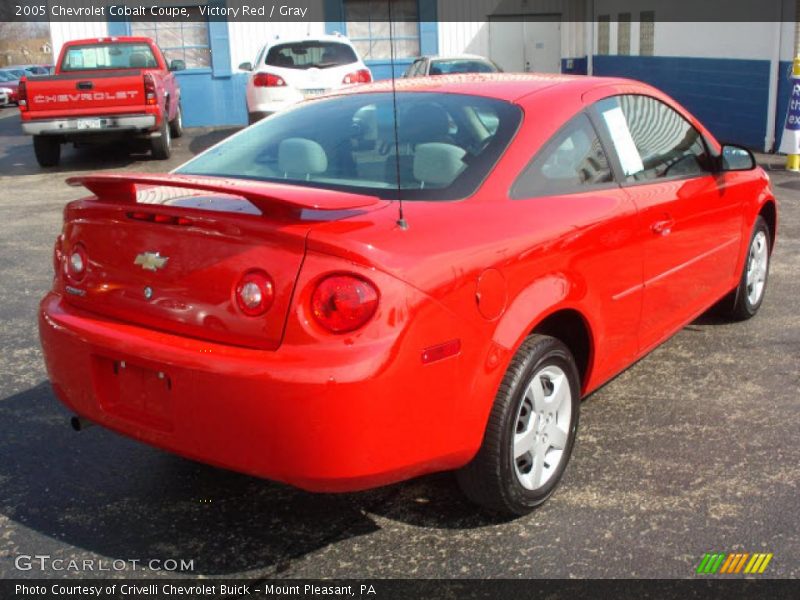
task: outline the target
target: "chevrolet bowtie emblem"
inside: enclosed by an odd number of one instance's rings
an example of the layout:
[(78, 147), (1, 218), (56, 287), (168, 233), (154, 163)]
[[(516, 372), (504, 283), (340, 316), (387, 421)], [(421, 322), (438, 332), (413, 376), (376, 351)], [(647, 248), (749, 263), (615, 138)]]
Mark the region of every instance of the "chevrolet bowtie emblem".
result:
[(158, 252), (144, 252), (137, 255), (133, 264), (140, 266), (145, 270), (154, 271), (164, 267), (169, 259), (168, 257), (161, 257)]

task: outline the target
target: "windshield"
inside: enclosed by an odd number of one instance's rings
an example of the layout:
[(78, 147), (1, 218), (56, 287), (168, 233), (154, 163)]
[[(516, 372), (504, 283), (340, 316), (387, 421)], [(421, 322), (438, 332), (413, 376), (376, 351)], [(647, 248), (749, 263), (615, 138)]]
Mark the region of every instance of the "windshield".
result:
[(315, 41), (311, 40), (293, 43), (280, 44), (270, 48), (265, 61), (266, 65), (284, 68), (301, 69), (318, 68), (322, 69), (332, 67), (355, 63), (358, 59), (354, 51), (349, 45), (336, 42)]
[(485, 61), (469, 59), (452, 59), (450, 60), (438, 60), (432, 61), (429, 71), (429, 75), (443, 74), (466, 73), (490, 73), (498, 71), (493, 65)]
[(0, 81), (2, 81), (7, 82), (12, 80), (13, 78), (8, 74), (4, 72), (0, 71)]
[(61, 72), (93, 70), (144, 68), (157, 68), (157, 62), (149, 45), (142, 43), (115, 43), (105, 44), (101, 43), (88, 45), (72, 46), (67, 50), (61, 65)]
[(394, 101), (391, 93), (366, 93), (341, 96), (304, 103), (296, 108), (274, 115), (200, 155), (179, 169), (176, 173), (230, 177), (292, 183), (303, 186), (338, 189), (393, 199), (445, 200), (463, 198), (473, 193), (489, 172), (512, 138), (521, 120), (521, 110), (509, 102), (467, 95), (405, 92), (397, 94), (397, 138), (395, 134)]

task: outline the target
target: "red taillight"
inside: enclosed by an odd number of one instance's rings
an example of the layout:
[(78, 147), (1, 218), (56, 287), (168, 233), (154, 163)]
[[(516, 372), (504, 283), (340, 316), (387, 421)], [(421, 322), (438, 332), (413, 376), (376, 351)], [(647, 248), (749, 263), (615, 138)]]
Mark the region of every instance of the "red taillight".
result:
[(85, 275), (88, 264), (88, 258), (85, 249), (82, 244), (76, 244), (68, 253), (64, 262), (64, 270), (66, 275), (69, 280), (75, 283), (82, 281)]
[(347, 74), (344, 78), (342, 84), (353, 84), (370, 83), (372, 80), (371, 72), (367, 69), (360, 69), (360, 70)]
[(274, 300), (274, 285), (269, 275), (262, 271), (256, 270), (246, 272), (237, 284), (235, 290), (236, 301), (239, 308), (243, 313), (249, 316), (258, 316), (264, 314), (271, 306)]
[(148, 105), (155, 105), (157, 102), (157, 97), (155, 81), (154, 77), (150, 73), (146, 73), (143, 75), (145, 98), (145, 103)]
[(285, 80), (279, 76), (269, 73), (256, 73), (253, 78), (253, 85), (256, 87), (279, 87), (286, 86)]
[(21, 111), (27, 110), (27, 90), (25, 77), (19, 81), (17, 93), (18, 101), (17, 99), (18, 105)]
[(159, 214), (138, 211), (136, 212), (127, 213), (128, 218), (136, 220), (164, 224), (185, 226), (194, 225), (195, 223), (192, 219), (184, 217)]
[(326, 277), (317, 286), (312, 296), (311, 303), (312, 314), (319, 325), (334, 333), (345, 333), (353, 331), (361, 327), (369, 321), (377, 310), (379, 296), (377, 289), (369, 281), (353, 275), (338, 274)]

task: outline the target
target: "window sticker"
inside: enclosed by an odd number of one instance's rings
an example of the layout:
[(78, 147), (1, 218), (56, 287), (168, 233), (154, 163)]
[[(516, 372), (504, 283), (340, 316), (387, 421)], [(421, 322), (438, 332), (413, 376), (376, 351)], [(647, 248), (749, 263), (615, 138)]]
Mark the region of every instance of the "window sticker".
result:
[(624, 115), (622, 111), (621, 107), (617, 106), (603, 111), (602, 115), (619, 157), (623, 171), (626, 177), (644, 170), (644, 166), (640, 155), (636, 147), (630, 132)]

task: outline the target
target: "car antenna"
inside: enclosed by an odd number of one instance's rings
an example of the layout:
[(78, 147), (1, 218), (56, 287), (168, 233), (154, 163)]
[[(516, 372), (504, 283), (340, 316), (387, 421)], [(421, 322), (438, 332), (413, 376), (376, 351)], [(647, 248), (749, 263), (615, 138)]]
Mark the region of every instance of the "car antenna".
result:
[(395, 50), (393, 34), (394, 24), (392, 14), (392, 4), (391, 0), (387, 0), (388, 7), (389, 27), (390, 55), (392, 91), (393, 111), (395, 142), (395, 157), (397, 184), (398, 202), (399, 210), (397, 224), (401, 230), (407, 230), (409, 226), (404, 216), (402, 197), (401, 176), (399, 146), (399, 136), (396, 85), (395, 76)]

